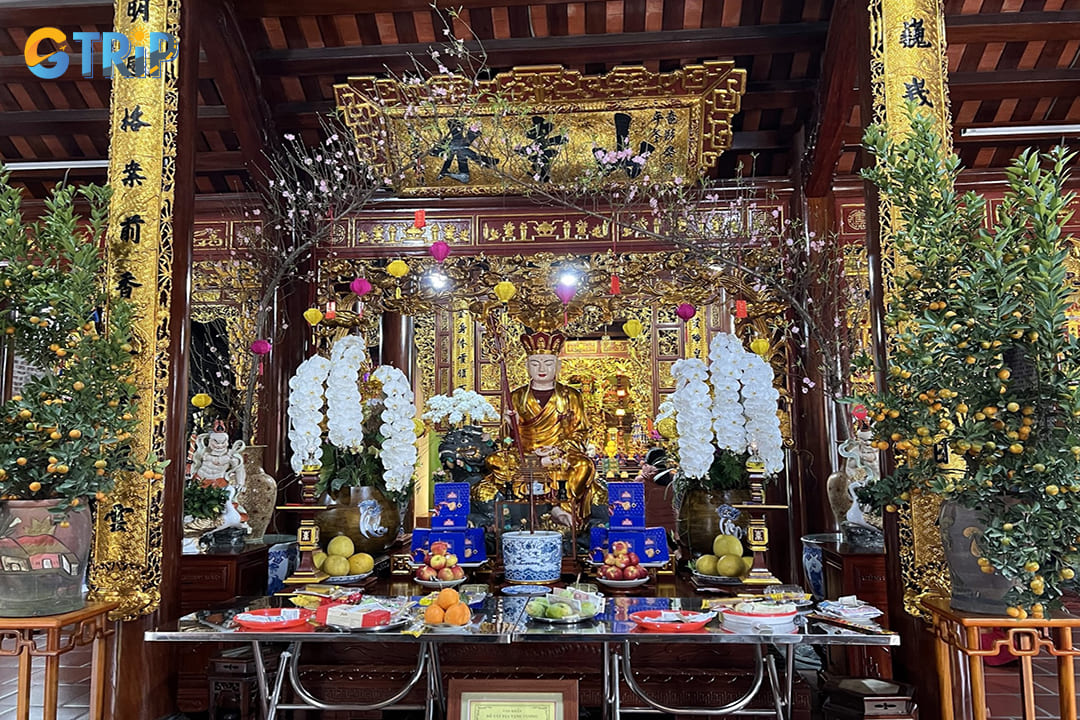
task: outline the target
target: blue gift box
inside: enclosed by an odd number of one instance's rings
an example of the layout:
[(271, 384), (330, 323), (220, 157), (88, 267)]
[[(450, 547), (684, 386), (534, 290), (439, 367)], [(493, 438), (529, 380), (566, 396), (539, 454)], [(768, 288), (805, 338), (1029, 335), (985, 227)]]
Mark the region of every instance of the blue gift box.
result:
[(611, 529), (619, 528), (643, 530), (645, 526), (645, 512), (644, 485), (640, 482), (610, 482), (608, 486), (608, 494), (610, 521)]
[(608, 545), (609, 549), (617, 542), (621, 541), (627, 543), (629, 547), (629, 551), (637, 554), (639, 558), (639, 562), (645, 562), (645, 557), (643, 553), (645, 548), (645, 534), (644, 530), (626, 530), (611, 528), (608, 533)]
[(436, 542), (445, 542), (448, 546), (447, 552), (458, 556), (459, 562), (463, 559), (465, 548), (465, 532), (454, 530), (438, 531), (432, 530), (429, 534), (429, 548)]
[(414, 528), (411, 539), (410, 554), (413, 561), (417, 563), (422, 563), (429, 548), (429, 538), (430, 530), (426, 528)]
[(483, 528), (468, 528), (463, 532), (464, 540), (464, 551), (459, 557), (459, 563), (479, 563), (483, 562), (487, 559), (486, 550), (485, 537)]
[(593, 562), (602, 563), (608, 547), (608, 529), (604, 527), (593, 527), (590, 531), (590, 544), (589, 557)]
[(466, 482), (454, 483), (438, 483), (434, 484), (433, 510), (431, 518), (431, 528), (464, 528), (468, 525), (467, 520), (470, 510), (470, 485)]
[(653, 527), (645, 529), (643, 551), (639, 553), (641, 565), (664, 564), (670, 560), (670, 554), (666, 531), (664, 527)]

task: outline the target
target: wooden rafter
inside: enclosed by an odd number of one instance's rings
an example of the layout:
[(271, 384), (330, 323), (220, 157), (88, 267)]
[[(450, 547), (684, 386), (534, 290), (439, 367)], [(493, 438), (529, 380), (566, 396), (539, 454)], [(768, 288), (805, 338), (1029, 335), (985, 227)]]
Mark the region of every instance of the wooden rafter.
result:
[(262, 93), (260, 80), (255, 70), (243, 36), (239, 28), (232, 0), (223, 0), (201, 19), (201, 44), (213, 69), (213, 77), (233, 124), (245, 162), (257, 183), (269, 176), (268, 160), (266, 155), (267, 139), (276, 137), (273, 121)]
[(842, 152), (844, 127), (856, 102), (857, 66), (859, 61), (855, 39), (858, 32), (868, 32), (864, 4), (857, 0), (836, 0), (822, 63), (824, 75), (819, 84), (816, 107), (817, 118), (810, 136), (810, 144), (802, 163), (804, 191), (808, 197), (822, 197), (831, 189), (834, 170)]
[[(827, 22), (817, 22), (690, 30), (486, 40), (483, 45), (489, 66), (499, 68), (526, 65), (551, 64), (571, 64), (575, 62), (628, 64), (653, 60), (730, 57), (776, 53), (781, 46), (784, 52), (813, 51), (820, 47), (827, 31)], [(414, 69), (413, 58), (426, 59), (431, 45), (423, 43), (410, 44), (308, 48), (264, 51), (256, 54), (256, 65), (261, 74), (283, 76), (380, 74), (388, 68), (396, 72)]]

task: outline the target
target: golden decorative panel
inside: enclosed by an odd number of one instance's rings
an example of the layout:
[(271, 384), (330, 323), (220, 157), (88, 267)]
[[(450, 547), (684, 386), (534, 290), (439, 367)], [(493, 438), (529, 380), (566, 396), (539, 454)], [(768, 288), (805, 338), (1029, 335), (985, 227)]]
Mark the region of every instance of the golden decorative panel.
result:
[[(176, 164), (177, 64), (175, 55), (163, 63), (159, 77), (112, 77), (109, 184), (113, 187), (107, 245), (109, 271), (115, 292), (130, 298), (134, 305), (135, 380), (140, 400), (136, 412), (139, 422), (132, 451), (139, 460), (154, 452), (164, 460), (168, 417), (167, 396), (171, 370), (169, 353), (173, 242), (172, 217)], [(146, 480), (139, 473), (118, 474), (115, 487), (106, 502), (131, 510), (123, 526), (111, 524), (104, 514), (98, 514), (89, 580), (94, 599), (120, 602), (119, 615), (128, 618), (155, 611), (161, 601), (163, 481)], [(130, 37), (133, 32), (167, 33), (179, 38), (180, 0), (143, 0), (136, 23), (119, 2), (115, 16), (115, 30)]]
[(647, 158), (643, 166), (626, 157), (604, 160), (612, 177), (635, 177), (644, 171), (656, 177), (694, 176), (698, 168), (712, 166), (732, 142), (731, 118), (739, 111), (747, 74), (728, 60), (691, 65), (669, 73), (652, 73), (642, 67), (618, 67), (603, 76), (589, 76), (557, 66), (520, 67), (473, 86), (468, 78), (440, 75), (413, 85), (395, 78), (355, 77), (335, 87), (336, 101), (363, 152), (383, 159), (383, 173), (401, 194), (413, 196), (500, 195), (516, 187), (513, 178), (532, 177), (535, 182), (564, 183), (597, 166), (598, 157), (626, 150)]

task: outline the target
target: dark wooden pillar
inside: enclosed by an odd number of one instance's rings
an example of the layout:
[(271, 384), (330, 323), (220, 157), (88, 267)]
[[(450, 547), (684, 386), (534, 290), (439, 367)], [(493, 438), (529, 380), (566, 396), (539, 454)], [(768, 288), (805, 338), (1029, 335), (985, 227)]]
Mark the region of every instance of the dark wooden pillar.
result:
[(170, 300), (170, 333), (169, 354), (172, 370), (167, 391), (168, 415), (166, 453), (171, 462), (164, 472), (161, 602), (156, 612), (121, 624), (117, 639), (116, 681), (113, 688), (114, 718), (160, 718), (175, 712), (176, 669), (174, 648), (166, 644), (146, 643), (143, 638), (144, 631), (179, 615), (179, 563), (182, 532), (183, 487), (187, 447), (186, 426), (190, 340), (191, 263), (193, 242), (195, 141), (198, 97), (199, 43), (195, 20), (201, 0), (184, 0), (182, 7), (177, 83), (178, 89), (177, 150), (173, 216), (172, 292)]
[(403, 371), (411, 381), (415, 381), (416, 375), (416, 354), (414, 340), (414, 327), (412, 317), (392, 312), (385, 312), (382, 317), (380, 352), (380, 363), (391, 365)]

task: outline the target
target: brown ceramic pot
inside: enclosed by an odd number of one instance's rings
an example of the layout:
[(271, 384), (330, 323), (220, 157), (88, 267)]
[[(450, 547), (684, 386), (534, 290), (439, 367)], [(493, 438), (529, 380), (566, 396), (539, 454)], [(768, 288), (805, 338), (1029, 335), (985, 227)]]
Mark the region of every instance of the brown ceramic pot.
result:
[(65, 527), (50, 510), (60, 504), (60, 500), (0, 500), (0, 617), (33, 617), (70, 612), (84, 607), (84, 584), (92, 534), (91, 513), (86, 510), (67, 513)]
[(354, 542), (356, 552), (364, 552), (375, 555), (386, 550), (396, 540), (399, 524), (399, 515), (396, 505), (387, 499), (377, 487), (344, 487), (337, 493), (332, 507), (318, 514), (315, 519), (320, 531), (320, 541), (325, 549), (331, 539), (339, 535), (346, 535)]
[(734, 509), (733, 505), (747, 503), (751, 498), (748, 490), (713, 491), (701, 489), (694, 489), (685, 493), (679, 508), (677, 523), (680, 543), (688, 547), (692, 556), (713, 553), (713, 539), (720, 534), (732, 534), (745, 539), (749, 519), (746, 514)]
[(246, 540), (249, 542), (261, 542), (268, 526), (276, 506), (277, 494), (277, 482), (262, 468), (262, 453), (264, 446), (247, 446), (243, 452), (245, 468), (245, 481), (244, 488), (238, 499), (248, 516), (247, 522), (252, 531)]

